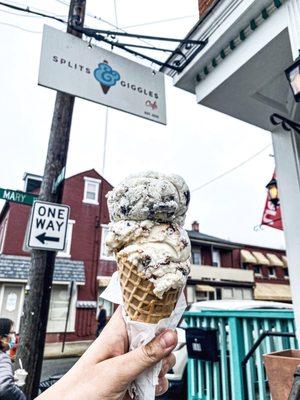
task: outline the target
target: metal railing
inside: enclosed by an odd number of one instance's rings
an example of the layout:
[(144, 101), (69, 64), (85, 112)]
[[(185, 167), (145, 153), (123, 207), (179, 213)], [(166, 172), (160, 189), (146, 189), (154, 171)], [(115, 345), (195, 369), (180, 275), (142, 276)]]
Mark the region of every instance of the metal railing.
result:
[(265, 309), (254, 309), (244, 311), (203, 310), (199, 312), (186, 312), (184, 318), (188, 327), (209, 327), (218, 329), (219, 358), (218, 362), (203, 361), (194, 359), (188, 359), (188, 400), (246, 400), (269, 400), (270, 396), (262, 356), (264, 354), (289, 348), (294, 349), (298, 347), (295, 337), (287, 335), (283, 337), (268, 336), (262, 341), (248, 361), (243, 374), (243, 361), (255, 343), (264, 332), (278, 332), (295, 333), (293, 313), (291, 310)]

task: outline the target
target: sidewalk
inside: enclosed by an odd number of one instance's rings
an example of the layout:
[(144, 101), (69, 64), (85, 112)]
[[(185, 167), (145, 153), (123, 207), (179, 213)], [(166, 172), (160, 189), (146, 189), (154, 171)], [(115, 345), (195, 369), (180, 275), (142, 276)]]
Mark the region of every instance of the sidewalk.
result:
[(61, 342), (51, 343), (46, 343), (45, 348), (44, 355), (44, 359), (53, 359), (71, 357), (80, 357), (91, 344), (93, 341), (89, 340), (91, 341), (84, 341), (66, 342), (65, 345), (63, 354), (62, 352), (62, 344)]

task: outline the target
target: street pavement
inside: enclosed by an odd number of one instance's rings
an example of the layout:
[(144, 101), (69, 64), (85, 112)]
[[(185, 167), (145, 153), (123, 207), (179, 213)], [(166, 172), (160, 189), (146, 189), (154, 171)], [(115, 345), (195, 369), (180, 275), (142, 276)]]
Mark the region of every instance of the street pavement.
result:
[(79, 358), (61, 358), (59, 359), (53, 359), (45, 360), (43, 361), (42, 372), (41, 381), (42, 381), (50, 377), (51, 375), (64, 374), (73, 366), (78, 359)]
[[(48, 379), (49, 377), (53, 375), (64, 374), (75, 364), (78, 359), (79, 358), (61, 358), (59, 359), (54, 359), (44, 360), (43, 363), (42, 370), (41, 381)], [(176, 398), (167, 394), (162, 397), (159, 398), (159, 400), (172, 400)]]

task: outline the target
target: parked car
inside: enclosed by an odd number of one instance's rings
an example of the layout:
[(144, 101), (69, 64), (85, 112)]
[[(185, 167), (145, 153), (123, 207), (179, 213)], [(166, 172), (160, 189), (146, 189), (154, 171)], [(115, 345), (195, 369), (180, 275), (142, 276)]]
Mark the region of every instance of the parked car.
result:
[(63, 374), (56, 374), (51, 376), (47, 379), (40, 382), (39, 387), (40, 394), (41, 393), (45, 391), (51, 386), (57, 382), (61, 377), (62, 379)]

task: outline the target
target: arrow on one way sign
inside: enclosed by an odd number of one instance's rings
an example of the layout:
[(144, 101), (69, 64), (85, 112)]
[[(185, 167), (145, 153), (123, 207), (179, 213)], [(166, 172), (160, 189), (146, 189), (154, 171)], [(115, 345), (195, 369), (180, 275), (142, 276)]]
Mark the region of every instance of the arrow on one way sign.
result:
[(30, 222), (28, 238), (28, 247), (32, 248), (57, 251), (65, 250), (66, 238), (69, 214), (70, 210), (70, 206), (40, 201), (35, 201), (33, 205)]
[(40, 242), (44, 244), (45, 241), (49, 241), (58, 242), (59, 240), (59, 238), (58, 237), (54, 237), (46, 236), (46, 233), (45, 232), (41, 234), (37, 236), (36, 235), (36, 240), (37, 238)]

